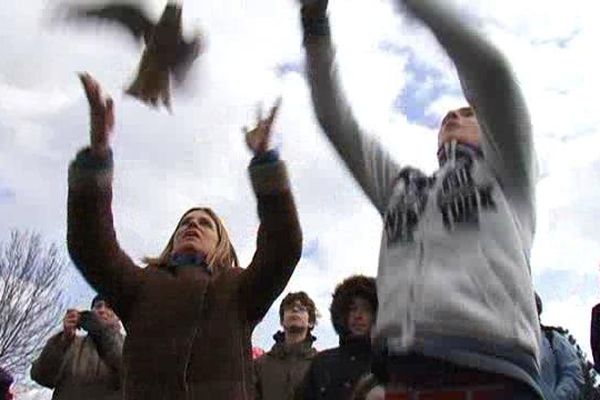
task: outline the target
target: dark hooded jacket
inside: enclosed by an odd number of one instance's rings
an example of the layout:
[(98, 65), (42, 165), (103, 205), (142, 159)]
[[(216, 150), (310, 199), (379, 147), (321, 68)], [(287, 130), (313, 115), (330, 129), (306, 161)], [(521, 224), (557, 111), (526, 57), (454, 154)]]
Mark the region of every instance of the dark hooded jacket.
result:
[(277, 332), (273, 337), (276, 343), (272, 346), (271, 350), (256, 360), (254, 369), (255, 375), (256, 395), (256, 399), (267, 400), (290, 400), (294, 398), (295, 391), (302, 382), (312, 360), (318, 351), (312, 346), (316, 338), (309, 334), (303, 342), (292, 345), (285, 345), (285, 334), (282, 332)]
[(355, 384), (366, 374), (370, 372), (372, 359), (371, 341), (369, 337), (352, 337), (347, 326), (347, 320), (350, 304), (353, 298), (358, 296), (367, 299), (372, 306), (374, 315), (377, 309), (377, 299), (374, 279), (361, 276), (354, 276), (345, 280), (336, 288), (330, 309), (332, 322), (339, 337), (339, 347), (320, 352), (314, 359), (303, 383), (300, 398), (306, 400), (345, 400), (351, 398)]

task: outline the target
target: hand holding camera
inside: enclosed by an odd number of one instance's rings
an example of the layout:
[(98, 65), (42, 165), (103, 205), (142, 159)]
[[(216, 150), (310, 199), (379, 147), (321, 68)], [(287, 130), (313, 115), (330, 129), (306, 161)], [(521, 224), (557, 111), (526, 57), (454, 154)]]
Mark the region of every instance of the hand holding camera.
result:
[(74, 309), (68, 309), (63, 320), (63, 333), (66, 339), (71, 340), (75, 337), (77, 328), (78, 328), (80, 321), (80, 312)]
[(95, 333), (102, 329), (103, 324), (97, 314), (92, 311), (87, 310), (85, 311), (80, 311), (73, 309), (69, 309), (63, 319), (63, 332), (67, 340), (72, 340), (75, 336), (78, 329), (84, 330), (89, 333)]

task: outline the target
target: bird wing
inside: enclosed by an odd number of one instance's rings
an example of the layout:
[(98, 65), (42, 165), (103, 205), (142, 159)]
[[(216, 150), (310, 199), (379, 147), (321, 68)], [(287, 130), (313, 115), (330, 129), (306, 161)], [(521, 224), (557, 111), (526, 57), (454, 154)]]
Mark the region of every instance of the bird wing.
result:
[(96, 19), (115, 22), (128, 30), (137, 41), (143, 37), (147, 43), (155, 25), (142, 9), (133, 5), (119, 4), (112, 4), (94, 8), (88, 7), (72, 7), (69, 14), (73, 17), (85, 19)]
[(176, 50), (176, 60), (170, 71), (177, 84), (182, 85), (186, 79), (192, 65), (204, 50), (205, 46), (205, 41), (202, 35), (199, 34), (189, 42), (183, 39), (179, 43)]

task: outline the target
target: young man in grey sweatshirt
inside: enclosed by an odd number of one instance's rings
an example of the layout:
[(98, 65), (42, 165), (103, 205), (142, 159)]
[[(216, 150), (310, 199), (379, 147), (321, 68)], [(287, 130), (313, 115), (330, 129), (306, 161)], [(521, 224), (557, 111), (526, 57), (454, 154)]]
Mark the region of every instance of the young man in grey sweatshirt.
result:
[(341, 89), (327, 17), (327, 0), (302, 0), (301, 14), (307, 61), (307, 75), (317, 118), (327, 137), (381, 216), (384, 224), (377, 281), (379, 305), (373, 343), (380, 360), (374, 373), (399, 396), (420, 396), (432, 390), (445, 393), (462, 387), (464, 398), (492, 398), (531, 399), (541, 397), (539, 382), (539, 326), (534, 301), (529, 260), (535, 225), (534, 157), (530, 120), (523, 96), (506, 59), (489, 43), (472, 29), (462, 17), (445, 5), (433, 0), (396, 0), (400, 8), (431, 30), (456, 67), (468, 106), (448, 113), (442, 122), (439, 133), (439, 170), (429, 177), (414, 168), (398, 165), (375, 140), (364, 134), (355, 119)]

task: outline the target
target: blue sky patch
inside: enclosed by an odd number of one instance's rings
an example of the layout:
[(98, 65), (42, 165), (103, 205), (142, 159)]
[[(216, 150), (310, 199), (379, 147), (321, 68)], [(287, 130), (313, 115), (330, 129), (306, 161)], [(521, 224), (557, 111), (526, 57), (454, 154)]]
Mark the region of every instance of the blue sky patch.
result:
[(574, 296), (581, 298), (595, 297), (598, 291), (599, 282), (598, 277), (594, 274), (577, 274), (572, 271), (562, 270), (551, 270), (534, 277), (534, 289), (539, 292), (542, 299), (552, 299), (552, 301), (557, 301), (566, 300)]
[(8, 187), (0, 185), (0, 203), (7, 201), (12, 200), (16, 197), (16, 195), (15, 191)]
[(534, 40), (531, 41), (534, 46), (546, 45), (551, 44), (556, 44), (557, 47), (561, 49), (566, 49), (573, 41), (575, 39), (580, 35), (581, 31), (580, 29), (574, 29), (573, 31), (563, 37), (559, 37), (550, 39), (546, 39)]
[(284, 62), (279, 64), (275, 66), (275, 73), (278, 78), (282, 78), (289, 74), (298, 74), (303, 75), (304, 71), (304, 62), (299, 60), (295, 61)]
[(318, 238), (313, 238), (315, 239), (311, 239), (306, 242), (303, 248), (302, 254), (302, 258), (311, 259), (317, 259), (319, 255), (319, 243)]
[(379, 45), (380, 50), (391, 55), (407, 57), (408, 61), (404, 71), (409, 77), (406, 85), (394, 100), (392, 107), (395, 112), (400, 112), (406, 115), (409, 122), (420, 124), (434, 129), (439, 123), (439, 118), (426, 112), (429, 105), (442, 96), (448, 94), (456, 94), (456, 90), (448, 87), (443, 81), (442, 77), (439, 71), (422, 63), (410, 48), (387, 41), (382, 41)]

